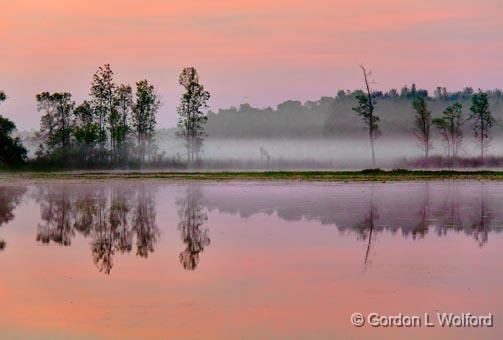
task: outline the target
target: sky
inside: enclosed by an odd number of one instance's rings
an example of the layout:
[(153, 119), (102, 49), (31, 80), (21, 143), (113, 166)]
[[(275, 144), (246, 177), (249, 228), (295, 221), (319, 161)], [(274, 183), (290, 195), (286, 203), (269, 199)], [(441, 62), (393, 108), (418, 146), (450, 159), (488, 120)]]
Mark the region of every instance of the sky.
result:
[(185, 0), (181, 1), (141, 0), (0, 0), (0, 88), (6, 92), (8, 99), (0, 108), (0, 113), (14, 120), (20, 130), (38, 129), (40, 115), (36, 110), (35, 95), (43, 91), (71, 91), (77, 104), (87, 97), (93, 73), (101, 64), (110, 63), (118, 83), (131, 83), (146, 78), (157, 87), (163, 103), (158, 118), (160, 128), (176, 126), (176, 107), (182, 91), (178, 83), (178, 75), (185, 66), (197, 67), (202, 82), (212, 95), (209, 106), (214, 110), (244, 103), (259, 107), (273, 106), (290, 99), (305, 101), (333, 95), (340, 89), (355, 89), (361, 87), (361, 75), (358, 65), (364, 64), (373, 71), (376, 89), (400, 88), (404, 84), (416, 83), (420, 87), (430, 89), (440, 85), (456, 90), (468, 86), (485, 89), (503, 87), (503, 0), (439, 0), (435, 1), (415, 0), (355, 0), (351, 1), (331, 0), (288, 1), (266, 0)]

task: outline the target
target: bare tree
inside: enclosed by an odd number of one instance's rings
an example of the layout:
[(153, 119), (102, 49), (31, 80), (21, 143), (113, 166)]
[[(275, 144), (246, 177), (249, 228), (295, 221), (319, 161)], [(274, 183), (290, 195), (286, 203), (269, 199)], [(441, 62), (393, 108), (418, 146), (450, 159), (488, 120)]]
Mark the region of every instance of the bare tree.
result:
[(379, 136), (380, 132), (379, 125), (379, 117), (374, 114), (375, 108), (375, 100), (370, 86), (372, 82), (371, 82), (370, 78), (372, 74), (371, 70), (366, 69), (364, 65), (360, 66), (363, 74), (364, 84), (365, 87), (363, 92), (357, 94), (356, 97), (359, 106), (352, 108), (362, 119), (364, 121), (365, 127), (369, 132), (369, 137), (371, 148), (372, 160), (372, 164), (375, 168), (375, 158), (374, 143), (375, 139)]

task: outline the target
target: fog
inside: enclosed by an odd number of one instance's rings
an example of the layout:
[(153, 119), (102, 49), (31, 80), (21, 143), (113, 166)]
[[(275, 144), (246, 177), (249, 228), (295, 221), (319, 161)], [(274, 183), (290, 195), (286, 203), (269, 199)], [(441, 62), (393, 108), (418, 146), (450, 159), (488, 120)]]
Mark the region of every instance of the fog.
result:
[[(257, 139), (228, 139), (208, 138), (205, 142), (201, 158), (205, 167), (220, 169), (234, 168), (251, 169), (331, 169), (354, 170), (372, 167), (370, 146), (367, 138), (335, 138), (303, 139), (282, 138), (274, 139), (265, 138)], [(383, 168), (406, 168), (411, 161), (420, 159), (425, 155), (413, 135), (409, 137), (379, 138), (376, 142), (376, 166)], [(170, 138), (159, 141), (159, 151), (164, 153), (165, 158), (185, 158), (185, 149), (182, 141), (174, 138)], [(460, 157), (479, 157), (480, 148), (472, 138), (466, 138), (460, 153)], [(486, 151), (488, 156), (500, 156), (503, 149), (503, 138), (494, 138)], [(445, 146), (439, 138), (433, 141), (433, 149), (430, 156), (438, 155), (443, 157), (446, 153)], [(262, 155), (261, 148), (267, 152), (270, 158)]]

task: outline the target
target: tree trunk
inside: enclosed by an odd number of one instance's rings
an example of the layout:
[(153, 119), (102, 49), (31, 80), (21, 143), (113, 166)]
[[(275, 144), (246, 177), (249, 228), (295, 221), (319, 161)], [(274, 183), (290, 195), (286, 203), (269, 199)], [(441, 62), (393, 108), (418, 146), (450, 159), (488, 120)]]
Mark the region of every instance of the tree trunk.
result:
[(371, 148), (372, 162), (372, 166), (374, 169), (376, 164), (375, 162), (375, 158), (374, 143), (374, 139), (372, 133), (370, 133), (370, 142)]

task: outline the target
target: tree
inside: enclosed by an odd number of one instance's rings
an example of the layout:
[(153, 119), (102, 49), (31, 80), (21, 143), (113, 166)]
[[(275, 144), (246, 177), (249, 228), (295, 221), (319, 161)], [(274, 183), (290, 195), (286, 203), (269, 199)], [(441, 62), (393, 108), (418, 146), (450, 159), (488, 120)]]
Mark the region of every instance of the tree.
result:
[(54, 145), (56, 144), (55, 139), (56, 121), (55, 117), (55, 113), (56, 109), (53, 97), (49, 92), (44, 92), (36, 95), (37, 107), (38, 112), (41, 112), (42, 114), (40, 125), (40, 135), (41, 143), (39, 147), (39, 152), (41, 157), (45, 145), (45, 152), (48, 154), (52, 153)]
[[(25, 161), (26, 157), (27, 151), (22, 144), (19, 137), (12, 137), (12, 133), (16, 130), (15, 124), (10, 120), (0, 115), (0, 166), (14, 166), (19, 165)], [(0, 103), (6, 99), (6, 96), (4, 92), (0, 91)]]
[(421, 96), (414, 99), (412, 105), (415, 111), (414, 124), (414, 134), (420, 143), (425, 153), (425, 157), (427, 161), (429, 156), (429, 151), (432, 145), (431, 138), (431, 127), (432, 121), (431, 116), (431, 112), (428, 108), (425, 98)]
[(491, 129), (495, 121), (489, 109), (489, 105), (487, 93), (485, 93), (480, 90), (478, 92), (472, 95), (472, 105), (470, 109), (471, 113), (469, 119), (474, 120), (473, 130), (475, 138), (479, 138), (480, 150), (480, 155), (482, 162), (484, 159), (484, 151), (487, 147), (489, 142)]
[(364, 82), (365, 88), (363, 92), (357, 93), (356, 98), (359, 106), (352, 108), (362, 119), (364, 121), (365, 127), (369, 132), (369, 138), (371, 147), (372, 159), (372, 164), (375, 168), (375, 160), (374, 143), (375, 139), (379, 136), (380, 132), (379, 125), (379, 117), (374, 114), (375, 108), (375, 100), (372, 93), (370, 86), (370, 78), (372, 74), (371, 70), (367, 70), (363, 64), (360, 67), (363, 73)]
[(71, 100), (71, 94), (66, 92), (61, 93), (56, 93), (52, 95), (54, 99), (56, 107), (56, 129), (55, 136), (56, 140), (61, 146), (63, 153), (63, 158), (66, 158), (70, 147), (73, 125), (72, 118), (73, 110), (75, 106), (75, 102)]
[(75, 103), (71, 100), (71, 94), (66, 92), (50, 94), (49, 92), (44, 92), (36, 95), (38, 111), (42, 111), (43, 115), (41, 118), (41, 128), (42, 142), (47, 146), (47, 150), (52, 156), (56, 156), (53, 151), (61, 151), (63, 158), (67, 157), (70, 146), (73, 127), (72, 116)]
[(78, 147), (78, 149), (85, 162), (95, 159), (95, 148), (99, 141), (99, 127), (95, 120), (95, 115), (90, 103), (85, 100), (82, 104), (75, 108), (74, 113), (75, 120), (74, 137)]
[(203, 142), (206, 135), (204, 127), (207, 120), (206, 112), (202, 111), (208, 108), (207, 103), (210, 97), (210, 93), (204, 89), (203, 85), (199, 83), (199, 76), (196, 69), (192, 67), (182, 69), (183, 70), (179, 77), (179, 83), (184, 87), (185, 91), (182, 96), (177, 110), (179, 117), (176, 136), (185, 140), (185, 146), (187, 150), (187, 159), (189, 164), (193, 162), (198, 155), (202, 147)]
[[(113, 74), (109, 64), (105, 64), (104, 66), (100, 66), (94, 75), (90, 94), (92, 101), (93, 108), (98, 119), (99, 135), (99, 139), (101, 158), (103, 158), (107, 136), (106, 130), (107, 128), (106, 122), (107, 123), (112, 137), (115, 126), (116, 118), (115, 105), (115, 95), (116, 87), (114, 83)], [(110, 147), (113, 156), (114, 148), (114, 142), (111, 136)]]
[(117, 143), (118, 147), (118, 152), (120, 156), (122, 161), (127, 161), (127, 140), (131, 129), (129, 125), (128, 119), (132, 113), (133, 103), (133, 95), (131, 86), (122, 84), (117, 88), (115, 99), (116, 103), (117, 121), (117, 125), (114, 131), (115, 135), (113, 137)]
[(462, 110), (462, 106), (458, 101), (445, 109), (441, 118), (437, 118), (433, 120), (433, 123), (440, 131), (442, 138), (446, 144), (448, 156), (449, 159), (457, 157), (463, 138), (463, 126), (466, 122)]
[(144, 163), (146, 154), (148, 154), (148, 159), (151, 160), (153, 156), (153, 140), (156, 122), (156, 114), (160, 106), (160, 101), (153, 85), (149, 84), (147, 80), (142, 80), (136, 83), (136, 100), (133, 109), (133, 126), (134, 126), (137, 139), (138, 157), (140, 163)]

